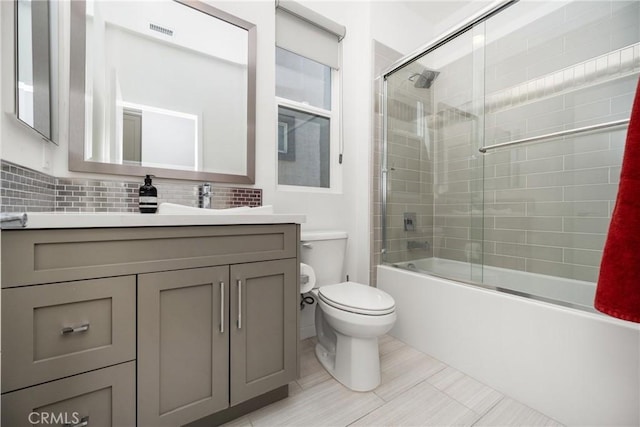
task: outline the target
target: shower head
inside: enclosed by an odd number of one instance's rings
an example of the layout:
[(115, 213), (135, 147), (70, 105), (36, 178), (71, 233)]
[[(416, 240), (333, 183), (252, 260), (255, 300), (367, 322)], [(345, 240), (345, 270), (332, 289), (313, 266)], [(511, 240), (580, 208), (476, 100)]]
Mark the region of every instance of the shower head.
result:
[(414, 88), (430, 88), (433, 82), (437, 77), (441, 73), (434, 70), (426, 69), (426, 68), (420, 73), (416, 73), (410, 76), (409, 79), (410, 81), (414, 82)]

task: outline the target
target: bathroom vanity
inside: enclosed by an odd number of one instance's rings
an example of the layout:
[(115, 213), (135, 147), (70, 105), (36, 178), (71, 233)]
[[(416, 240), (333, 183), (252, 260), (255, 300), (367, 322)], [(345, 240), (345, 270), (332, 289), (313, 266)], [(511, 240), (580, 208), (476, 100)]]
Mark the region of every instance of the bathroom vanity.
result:
[[(301, 215), (106, 215), (30, 214), (30, 228), (2, 231), (2, 425), (28, 425), (30, 412), (66, 417), (64, 423), (78, 425), (90, 419), (89, 425), (150, 426), (176, 426), (191, 423), (219, 424), (288, 395), (288, 383), (298, 376), (299, 223), (305, 221)], [(67, 227), (74, 217), (84, 217), (84, 226)]]

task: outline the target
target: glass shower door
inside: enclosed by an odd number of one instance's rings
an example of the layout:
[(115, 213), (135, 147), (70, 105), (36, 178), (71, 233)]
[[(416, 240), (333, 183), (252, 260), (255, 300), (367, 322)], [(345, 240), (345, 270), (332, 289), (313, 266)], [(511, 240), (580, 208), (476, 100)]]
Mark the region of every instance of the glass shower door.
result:
[(483, 158), (478, 151), (484, 134), (483, 100), (484, 84), (482, 43), (478, 43), (485, 31), (480, 25), (386, 76), (385, 118), (386, 146), (383, 169), (384, 244), (384, 262), (404, 268), (467, 281), (482, 282), (483, 198), (482, 188)]
[[(509, 275), (503, 269), (533, 273), (530, 287), (518, 291), (556, 301), (592, 307), (602, 250), (616, 194), (628, 118), (640, 68), (640, 1), (595, 1), (521, 2), (486, 20), (486, 116), (485, 137), (488, 148), (485, 157), (485, 283), (497, 286), (510, 286), (500, 281)], [(604, 126), (596, 132), (589, 130), (592, 125)]]

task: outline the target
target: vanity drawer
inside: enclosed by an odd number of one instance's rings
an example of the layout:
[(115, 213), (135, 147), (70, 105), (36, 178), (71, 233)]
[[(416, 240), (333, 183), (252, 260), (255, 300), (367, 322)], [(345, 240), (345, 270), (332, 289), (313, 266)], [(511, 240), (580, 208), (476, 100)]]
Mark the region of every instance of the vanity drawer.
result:
[(57, 425), (80, 425), (86, 420), (89, 427), (126, 426), (135, 426), (136, 421), (135, 408), (135, 361), (118, 365), (55, 381), (2, 395), (2, 426), (27, 426), (52, 424)]
[(299, 243), (298, 228), (297, 224), (281, 224), (261, 225), (248, 225), (195, 226), (177, 227), (131, 227), (127, 228), (6, 230), (1, 233), (3, 268), (1, 272), (3, 288), (113, 276), (115, 274), (134, 274), (291, 258), (296, 257)]
[(8, 391), (135, 359), (135, 334), (136, 276), (131, 276), (118, 277), (6, 289), (2, 290), (2, 393)]

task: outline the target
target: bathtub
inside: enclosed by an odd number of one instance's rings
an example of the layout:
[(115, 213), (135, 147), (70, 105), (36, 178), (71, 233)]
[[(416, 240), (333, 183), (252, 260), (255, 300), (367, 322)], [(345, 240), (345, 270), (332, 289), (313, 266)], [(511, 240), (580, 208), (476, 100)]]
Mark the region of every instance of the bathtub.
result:
[[(593, 300), (594, 284), (522, 272), (484, 267), (485, 281), (489, 277), (502, 292), (392, 266), (378, 266), (377, 277), (378, 287), (393, 296), (396, 302), (397, 322), (389, 334), (566, 425), (585, 426), (640, 426), (640, 325), (612, 318), (589, 310)], [(412, 262), (415, 270), (436, 270), (435, 274), (468, 278), (470, 265), (447, 260), (429, 259)], [(534, 299), (521, 296), (533, 292), (532, 286), (549, 290), (551, 294)], [(567, 302), (571, 307), (550, 303), (556, 299)]]
[[(598, 312), (592, 307), (595, 296), (595, 283), (582, 281), (490, 266), (470, 265), (469, 263), (438, 258), (426, 258), (407, 262), (396, 263), (395, 266), (413, 271), (466, 282), (481, 282), (485, 284), (475, 284), (481, 287), (535, 299), (594, 313)], [(472, 275), (475, 280), (471, 280)]]

